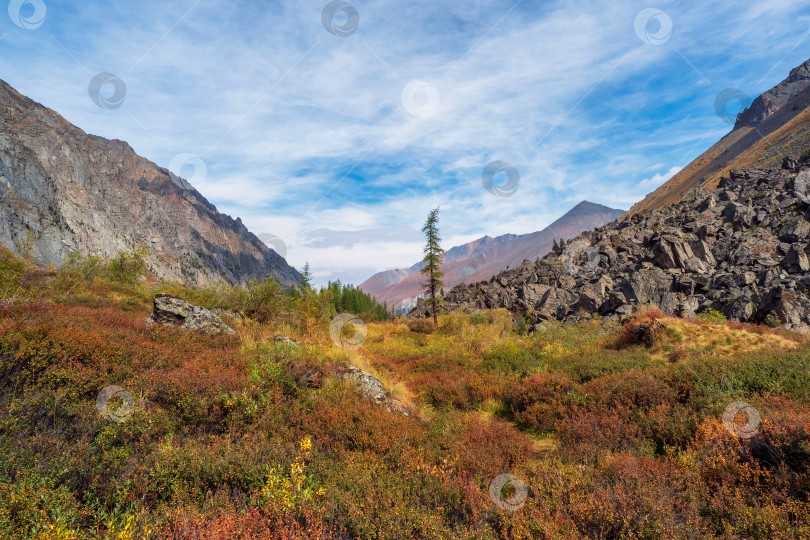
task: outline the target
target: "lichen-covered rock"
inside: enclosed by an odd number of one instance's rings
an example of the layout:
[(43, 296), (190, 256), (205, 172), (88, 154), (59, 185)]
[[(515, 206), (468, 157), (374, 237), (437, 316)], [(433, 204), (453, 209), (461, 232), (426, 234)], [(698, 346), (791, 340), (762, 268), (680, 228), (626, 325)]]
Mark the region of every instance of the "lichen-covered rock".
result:
[(353, 366), (343, 366), (338, 372), (339, 376), (345, 379), (353, 381), (363, 397), (368, 400), (376, 404), (384, 406), (391, 412), (396, 412), (410, 417), (410, 412), (407, 407), (397, 400), (389, 396), (379, 379), (366, 372), (359, 369)]
[(209, 335), (215, 335), (235, 332), (228, 326), (216, 315), (207, 309), (193, 305), (186, 301), (173, 295), (160, 293), (156, 295), (154, 299), (153, 310), (146, 322), (148, 327), (155, 324), (176, 326)]
[(275, 343), (285, 345), (287, 345), (291, 347), (298, 348), (302, 347), (301, 343), (288, 337), (280, 335), (275, 335), (273, 339)]

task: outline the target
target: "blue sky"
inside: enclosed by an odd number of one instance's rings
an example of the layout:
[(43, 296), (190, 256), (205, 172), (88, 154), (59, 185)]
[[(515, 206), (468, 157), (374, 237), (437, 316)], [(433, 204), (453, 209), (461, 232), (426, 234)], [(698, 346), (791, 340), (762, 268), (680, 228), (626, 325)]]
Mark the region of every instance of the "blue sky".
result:
[[(0, 11), (0, 78), (90, 133), (128, 141), (138, 153), (187, 177), (221, 211), (240, 217), (253, 232), (274, 234), (285, 242), (288, 262), (299, 268), (309, 260), (318, 284), (336, 278), (357, 284), (381, 269), (408, 266), (421, 258), (422, 239), (419, 231), (430, 208), (441, 205), (441, 229), (446, 248), (483, 236), (539, 231), (582, 199), (627, 209), (724, 135), (732, 126), (715, 112), (716, 97), (730, 87), (751, 98), (782, 80), (790, 69), (810, 57), (810, 6), (801, 1), (773, 0), (753, 2), (623, 1), (354, 1), (331, 5), (333, 26), (323, 24), (325, 1), (267, 2), (229, 0), (125, 1), (3, 0), (9, 9)], [(519, 173), (519, 186), (511, 197), (497, 197), (482, 184), (482, 170), (494, 160), (510, 164)], [(118, 108), (100, 107), (89, 95), (90, 82), (100, 73), (114, 74), (127, 88)], [(111, 103), (115, 86), (102, 83), (96, 101)], [(493, 179), (496, 187), (507, 179), (503, 172)]]

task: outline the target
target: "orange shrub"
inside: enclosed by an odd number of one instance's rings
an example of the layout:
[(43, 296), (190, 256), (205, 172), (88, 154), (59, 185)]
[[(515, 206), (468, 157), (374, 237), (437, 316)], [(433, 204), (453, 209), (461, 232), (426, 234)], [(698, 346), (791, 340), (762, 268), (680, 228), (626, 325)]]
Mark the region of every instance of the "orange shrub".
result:
[(720, 419), (707, 420), (700, 427), (690, 450), (696, 461), (696, 470), (702, 488), (696, 495), (700, 495), (701, 511), (719, 534), (727, 537), (800, 538), (810, 535), (810, 486), (808, 460), (808, 414), (805, 410), (791, 420), (787, 419), (795, 413), (789, 412), (774, 419), (764, 417), (756, 435), (749, 439), (741, 439), (730, 433)]
[(689, 507), (687, 502), (671, 487), (676, 479), (677, 470), (666, 462), (647, 457), (639, 457), (624, 455), (610, 455), (587, 478), (588, 489), (577, 489), (572, 485), (566, 496), (566, 512), (576, 525), (579, 532), (589, 538), (669, 538), (710, 537), (709, 531), (696, 510)]
[(640, 314), (625, 322), (617, 338), (617, 347), (623, 348), (639, 344), (643, 344), (649, 347), (656, 343), (661, 338), (664, 326), (658, 320), (668, 316), (659, 310), (655, 309), (650, 309)]
[(432, 334), (436, 328), (435, 327), (432, 320), (428, 319), (415, 319), (407, 321), (407, 325), (410, 331), (418, 333), (427, 334)]

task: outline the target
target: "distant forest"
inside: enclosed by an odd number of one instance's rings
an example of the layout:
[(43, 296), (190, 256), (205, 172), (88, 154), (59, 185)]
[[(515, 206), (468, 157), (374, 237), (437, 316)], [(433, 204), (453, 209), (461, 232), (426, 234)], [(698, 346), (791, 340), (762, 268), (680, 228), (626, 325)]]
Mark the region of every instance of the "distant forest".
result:
[(388, 319), (390, 315), (387, 303), (381, 304), (374, 298), (353, 285), (349, 284), (342, 284), (339, 280), (334, 282), (330, 281), (326, 287), (321, 289), (321, 293), (328, 291), (331, 295), (331, 300), (335, 310), (339, 313), (346, 312), (354, 314), (364, 319), (382, 321)]

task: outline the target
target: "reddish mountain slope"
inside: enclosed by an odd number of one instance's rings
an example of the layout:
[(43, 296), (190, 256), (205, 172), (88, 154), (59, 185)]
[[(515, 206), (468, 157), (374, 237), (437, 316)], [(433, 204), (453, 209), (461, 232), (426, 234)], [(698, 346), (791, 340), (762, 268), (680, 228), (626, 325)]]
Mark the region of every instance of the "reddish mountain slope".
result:
[(72, 253), (110, 257), (145, 247), (148, 267), (160, 278), (203, 285), (222, 281), (232, 284), (241, 284), (270, 275), (285, 286), (301, 282), (300, 274), (250, 232), (240, 220), (221, 213), (185, 180), (140, 156), (125, 142), (90, 135), (68, 122), (58, 113), (24, 97), (0, 79), (0, 243), (17, 255), (26, 250), (37, 263), (59, 265)]

